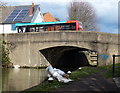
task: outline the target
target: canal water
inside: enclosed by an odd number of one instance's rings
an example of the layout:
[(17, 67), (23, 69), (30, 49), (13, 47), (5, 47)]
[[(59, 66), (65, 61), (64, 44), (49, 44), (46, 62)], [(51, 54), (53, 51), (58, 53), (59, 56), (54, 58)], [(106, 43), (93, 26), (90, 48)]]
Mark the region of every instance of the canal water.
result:
[(33, 87), (39, 84), (44, 81), (47, 76), (47, 72), (46, 69), (29, 69), (25, 68), (27, 69), (23, 68), (18, 69), (12, 68), (3, 68), (2, 71), (2, 91), (22, 91), (29, 88)]

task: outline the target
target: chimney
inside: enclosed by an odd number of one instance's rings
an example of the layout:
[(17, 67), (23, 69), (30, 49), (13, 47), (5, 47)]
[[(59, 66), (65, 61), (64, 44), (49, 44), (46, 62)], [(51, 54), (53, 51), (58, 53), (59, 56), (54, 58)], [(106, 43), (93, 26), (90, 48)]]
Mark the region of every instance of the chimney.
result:
[(34, 3), (32, 3), (32, 6), (30, 8), (30, 16), (32, 16), (34, 11)]

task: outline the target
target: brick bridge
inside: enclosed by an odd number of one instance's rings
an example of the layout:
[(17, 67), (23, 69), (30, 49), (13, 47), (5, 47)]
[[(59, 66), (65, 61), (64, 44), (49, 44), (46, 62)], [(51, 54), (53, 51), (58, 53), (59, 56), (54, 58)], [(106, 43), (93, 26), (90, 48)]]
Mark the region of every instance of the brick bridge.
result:
[(112, 55), (114, 54), (118, 54), (118, 35), (116, 34), (111, 34), (98, 32), (94, 32), (82, 31), (78, 32), (73, 31), (61, 32), (60, 31), (54, 32), (53, 31), (49, 32), (45, 31), (47, 32), (41, 32), (25, 33), (21, 33), (7, 34), (6, 33), (4, 38), (7, 43), (7, 46), (10, 51), (10, 53), (9, 55), (11, 59), (11, 61), (14, 65), (27, 66), (42, 66), (47, 65), (50, 63), (54, 66), (64, 66), (66, 63), (66, 66), (69, 65), (71, 66), (79, 64), (88, 64), (83, 62), (86, 60), (84, 55), (79, 51), (93, 51), (97, 52), (98, 56), (98, 65), (107, 65), (112, 63)]

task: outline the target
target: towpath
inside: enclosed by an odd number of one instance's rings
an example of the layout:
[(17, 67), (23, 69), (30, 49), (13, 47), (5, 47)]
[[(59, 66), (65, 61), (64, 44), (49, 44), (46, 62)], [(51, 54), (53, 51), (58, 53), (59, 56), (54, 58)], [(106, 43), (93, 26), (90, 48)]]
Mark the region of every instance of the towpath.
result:
[[(99, 91), (103, 93), (110, 92), (116, 93), (120, 93), (120, 87), (118, 87), (113, 79), (114, 78), (105, 78), (103, 75), (103, 73), (106, 71), (102, 70), (98, 72), (91, 75), (90, 76), (79, 81), (77, 81), (71, 82), (63, 86), (62, 87), (55, 90), (50, 93), (62, 93), (60, 92), (65, 93), (75, 93), (88, 92)], [(120, 84), (120, 81), (119, 82)]]

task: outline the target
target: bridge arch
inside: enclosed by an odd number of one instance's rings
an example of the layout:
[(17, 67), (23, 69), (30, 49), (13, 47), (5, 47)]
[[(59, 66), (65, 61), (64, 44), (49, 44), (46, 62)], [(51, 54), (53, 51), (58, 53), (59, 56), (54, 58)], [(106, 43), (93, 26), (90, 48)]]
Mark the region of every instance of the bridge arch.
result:
[(88, 58), (85, 52), (87, 52), (87, 53), (91, 51), (93, 52), (95, 50), (92, 50), (76, 46), (53, 46), (55, 47), (51, 47), (39, 50), (42, 55), (44, 55), (44, 56), (53, 67), (59, 68), (63, 70), (75, 70), (82, 66), (90, 66)]
[(58, 42), (54, 44), (53, 45), (53, 41), (51, 45), (50, 43), (49, 46), (47, 43), (43, 43), (45, 44), (41, 47), (42, 46), (39, 46), (39, 50), (49, 49), (50, 48), (63, 47), (68, 47), (81, 48), (90, 50), (94, 50), (96, 49), (92, 47), (81, 43), (79, 42), (75, 43), (77, 44), (73, 43), (73, 44), (70, 42), (66, 42), (60, 43), (62, 42)]

